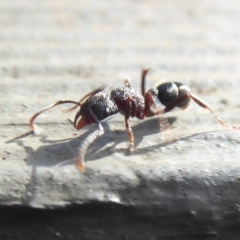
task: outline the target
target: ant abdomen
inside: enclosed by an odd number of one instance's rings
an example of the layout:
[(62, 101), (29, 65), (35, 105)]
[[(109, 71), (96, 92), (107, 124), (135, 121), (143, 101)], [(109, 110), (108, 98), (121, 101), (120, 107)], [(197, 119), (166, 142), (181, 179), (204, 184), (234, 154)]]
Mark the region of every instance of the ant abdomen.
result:
[(99, 121), (100, 121), (119, 112), (116, 104), (106, 93), (102, 92), (99, 92), (91, 96), (82, 107), (80, 111), (80, 115), (85, 117), (88, 123), (96, 122), (96, 120), (94, 119), (92, 119), (92, 114), (88, 114), (89, 110), (91, 110), (94, 115), (97, 119)]

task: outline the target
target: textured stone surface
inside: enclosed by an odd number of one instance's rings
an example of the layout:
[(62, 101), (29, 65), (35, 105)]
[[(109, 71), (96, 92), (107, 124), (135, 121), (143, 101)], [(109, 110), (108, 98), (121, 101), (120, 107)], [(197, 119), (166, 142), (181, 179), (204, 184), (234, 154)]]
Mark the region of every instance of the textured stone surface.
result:
[[(198, 239), (229, 239), (231, 229), (232, 239), (238, 239), (240, 194), (239, 190), (240, 168), (240, 135), (239, 131), (224, 128), (205, 110), (193, 103), (188, 111), (175, 110), (169, 115), (170, 129), (159, 133), (159, 121), (155, 118), (142, 121), (131, 119), (136, 142), (136, 151), (128, 156), (128, 139), (122, 115), (116, 116), (104, 124), (105, 134), (90, 147), (86, 156), (87, 170), (84, 175), (77, 171), (74, 164), (79, 144), (86, 135), (93, 131), (95, 125), (76, 133), (68, 120), (74, 118), (74, 113), (66, 114), (61, 113), (62, 107), (57, 108), (43, 114), (37, 121), (43, 135), (22, 137), (15, 141), (10, 140), (29, 131), (28, 122), (33, 113), (59, 99), (79, 100), (83, 95), (95, 88), (104, 84), (111, 84), (115, 87), (123, 86), (123, 79), (127, 75), (136, 89), (140, 89), (140, 72), (143, 67), (149, 66), (153, 69), (148, 79), (148, 87), (153, 86), (160, 81), (182, 81), (191, 87), (192, 91), (203, 99), (228, 123), (239, 125), (240, 49), (239, 25), (240, 21), (240, 3), (236, 1), (201, 1), (193, 2), (189, 0), (171, 1), (82, 1), (48, 1), (44, 2), (25, 0), (18, 3), (11, 0), (0, 3), (0, 165), (0, 202), (2, 206), (11, 205), (30, 206), (36, 208), (52, 208), (79, 204), (84, 206), (90, 203), (89, 210), (97, 201), (96, 214), (106, 214), (106, 222), (117, 218), (124, 228), (123, 232), (116, 230), (116, 235), (121, 239), (147, 239), (129, 231), (127, 223), (132, 216), (133, 221), (138, 221), (137, 213), (149, 220), (150, 228), (145, 233), (152, 239), (168, 237), (170, 239), (192, 239), (195, 230)], [(12, 214), (17, 210), (19, 218), (24, 210), (1, 209), (3, 216), (10, 214), (5, 237), (7, 233), (13, 220), (17, 234), (19, 222), (11, 219)], [(64, 239), (76, 239), (78, 226), (64, 229), (69, 235), (55, 236)], [(87, 219), (87, 230), (94, 221), (93, 228), (97, 229), (94, 214), (86, 210), (84, 215)], [(131, 205), (130, 215), (124, 210), (122, 216), (108, 211), (114, 204), (120, 213), (121, 209)], [(97, 237), (84, 235), (88, 239), (106, 239), (107, 235), (101, 234)], [(75, 220), (70, 211), (62, 216), (69, 218), (70, 223)], [(181, 218), (193, 231), (187, 231), (185, 225), (181, 229)], [(60, 221), (55, 226), (59, 232), (64, 221)], [(101, 204), (107, 204), (105, 213), (101, 210)], [(143, 223), (139, 223), (137, 232), (141, 233)], [(48, 236), (49, 229), (45, 226), (43, 232)], [(162, 224), (154, 222), (156, 215)], [(35, 225), (30, 219), (30, 231)], [(0, 227), (4, 227), (4, 221), (0, 219)], [(54, 215), (61, 216), (61, 210)], [(76, 214), (77, 222), (81, 217)], [(111, 226), (104, 225), (107, 230)]]

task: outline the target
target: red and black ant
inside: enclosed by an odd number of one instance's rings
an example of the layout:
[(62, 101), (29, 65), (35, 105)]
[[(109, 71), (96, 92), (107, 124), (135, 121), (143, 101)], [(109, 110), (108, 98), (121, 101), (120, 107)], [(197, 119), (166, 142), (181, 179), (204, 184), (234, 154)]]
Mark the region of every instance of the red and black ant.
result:
[[(75, 116), (73, 124), (75, 129), (79, 130), (88, 125), (93, 123), (97, 124), (98, 129), (86, 137), (81, 144), (79, 150), (79, 155), (76, 162), (77, 168), (84, 173), (85, 168), (84, 163), (84, 159), (86, 151), (90, 144), (99, 137), (104, 134), (104, 130), (101, 121), (119, 112), (124, 115), (126, 128), (129, 136), (129, 149), (132, 153), (134, 149), (134, 135), (130, 126), (129, 119), (131, 117), (136, 117), (139, 119), (144, 119), (145, 117), (149, 117), (166, 113), (177, 107), (185, 110), (189, 105), (192, 98), (195, 102), (200, 106), (209, 110), (220, 123), (225, 126), (236, 129), (240, 129), (240, 127), (231, 126), (220, 119), (208, 105), (195, 95), (190, 92), (190, 88), (179, 82), (168, 82), (160, 84), (155, 88), (150, 88), (146, 93), (145, 89), (146, 81), (146, 76), (149, 70), (145, 68), (142, 72), (141, 89), (143, 94), (141, 94), (131, 87), (129, 79), (125, 79), (125, 87), (111, 90), (110, 95), (105, 93), (109, 88), (111, 86), (106, 86), (98, 88), (84, 96), (80, 101), (64, 100), (57, 101), (56, 103), (52, 104), (33, 115), (30, 120), (30, 126), (35, 133), (36, 128), (33, 123), (37, 116), (43, 112), (56, 106), (62, 104), (71, 103), (76, 105), (68, 110), (73, 110), (79, 107), (80, 108)], [(160, 109), (158, 102), (162, 103), (165, 107), (164, 109)]]
[(129, 121), (129, 117), (136, 117), (142, 119), (159, 114), (159, 111), (155, 111), (151, 109), (154, 104), (155, 100), (151, 92), (147, 92), (143, 95), (138, 92), (130, 86), (130, 82), (128, 78), (125, 81), (125, 87), (121, 88), (117, 88), (112, 90), (109, 95), (105, 93), (109, 88), (111, 86), (106, 86), (98, 88), (84, 96), (79, 102), (74, 101), (70, 100), (61, 100), (54, 103), (44, 108), (40, 111), (33, 115), (30, 120), (30, 126), (35, 133), (37, 127), (34, 125), (34, 121), (38, 115), (58, 105), (62, 104), (71, 103), (76, 105), (72, 108), (67, 110), (73, 110), (79, 107), (80, 108), (76, 114), (73, 124), (75, 129), (79, 130), (88, 125), (94, 123), (98, 125), (98, 129), (86, 137), (81, 144), (79, 150), (79, 155), (77, 159), (76, 164), (79, 170), (83, 171), (85, 170), (84, 161), (85, 153), (89, 145), (95, 140), (99, 137), (104, 134), (104, 130), (101, 123), (101, 120), (105, 119), (119, 112), (124, 115), (125, 119), (125, 123), (129, 138), (129, 149), (131, 153), (134, 149), (134, 135), (131, 128)]
[[(209, 110), (213, 115), (223, 126), (234, 129), (240, 129), (240, 127), (234, 126), (229, 125), (216, 115), (214, 111), (202, 100), (194, 94), (192, 94), (190, 88), (187, 86), (179, 82), (164, 82), (166, 83), (162, 83), (155, 88), (151, 88), (147, 91), (152, 94), (152, 97), (156, 99), (157, 98), (159, 102), (165, 106), (164, 110), (157, 112), (160, 114), (166, 113), (172, 110), (173, 108), (177, 107), (183, 109), (183, 110), (188, 108), (190, 104), (191, 100), (195, 101), (198, 105), (204, 108)], [(141, 90), (143, 95), (145, 94), (146, 76), (149, 71), (149, 69), (147, 68), (142, 70)], [(151, 106), (148, 107), (151, 108)]]

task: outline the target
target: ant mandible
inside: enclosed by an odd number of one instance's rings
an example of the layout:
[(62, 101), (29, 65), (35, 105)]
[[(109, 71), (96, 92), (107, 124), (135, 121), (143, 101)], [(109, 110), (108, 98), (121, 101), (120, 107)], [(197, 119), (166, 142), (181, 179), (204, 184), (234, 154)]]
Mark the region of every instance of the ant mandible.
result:
[(155, 111), (151, 109), (155, 102), (155, 98), (151, 92), (147, 92), (143, 95), (141, 94), (131, 87), (129, 79), (125, 79), (125, 87), (113, 89), (109, 95), (105, 93), (109, 88), (111, 86), (104, 86), (96, 89), (87, 94), (78, 102), (70, 100), (60, 100), (44, 108), (32, 116), (29, 124), (33, 131), (36, 132), (36, 128), (34, 121), (40, 114), (58, 105), (70, 103), (76, 105), (68, 110), (69, 111), (73, 110), (79, 107), (80, 108), (76, 114), (74, 120), (73, 125), (75, 129), (79, 130), (88, 125), (93, 123), (97, 124), (98, 128), (84, 139), (79, 148), (79, 154), (76, 163), (78, 169), (83, 172), (85, 171), (85, 167), (84, 163), (85, 153), (90, 144), (94, 142), (96, 139), (104, 134), (104, 129), (101, 123), (101, 121), (119, 112), (125, 116), (125, 123), (129, 138), (129, 150), (131, 153), (134, 149), (134, 135), (131, 128), (129, 120), (130, 117), (138, 117), (136, 118), (141, 119), (159, 114), (162, 111)]
[[(150, 88), (147, 92), (151, 93), (153, 98), (157, 98), (159, 102), (163, 104), (166, 107), (162, 110), (157, 112), (160, 114), (166, 113), (170, 111), (174, 108), (177, 107), (184, 110), (188, 108), (190, 104), (191, 100), (192, 100), (197, 103), (197, 104), (203, 108), (208, 109), (213, 115), (223, 126), (234, 129), (240, 129), (240, 127), (230, 125), (222, 120), (206, 103), (197, 96), (196, 95), (191, 93), (191, 91), (189, 87), (179, 82), (164, 82), (166, 83), (161, 83), (161, 84), (154, 88)], [(148, 68), (142, 70), (141, 85), (141, 90), (143, 95), (145, 94), (146, 78), (146, 76), (150, 69)], [(148, 107), (151, 108), (151, 106)]]

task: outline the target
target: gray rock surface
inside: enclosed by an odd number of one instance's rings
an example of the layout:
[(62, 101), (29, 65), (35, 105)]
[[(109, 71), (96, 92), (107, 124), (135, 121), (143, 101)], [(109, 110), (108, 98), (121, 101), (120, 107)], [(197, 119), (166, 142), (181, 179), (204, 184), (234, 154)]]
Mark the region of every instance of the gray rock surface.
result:
[[(2, 239), (26, 239), (35, 231), (41, 232), (35, 239), (51, 239), (55, 238), (66, 239), (112, 239), (112, 234), (118, 239), (211, 239), (239, 239), (240, 169), (240, 131), (223, 128), (209, 112), (193, 103), (188, 111), (174, 110), (167, 116), (172, 127), (165, 131), (159, 131), (159, 120), (155, 118), (140, 121), (136, 119), (131, 119), (137, 147), (133, 154), (128, 154), (128, 140), (123, 117), (119, 115), (104, 123), (105, 134), (89, 147), (86, 157), (86, 174), (79, 173), (74, 164), (80, 142), (96, 127), (92, 126), (76, 132), (68, 120), (74, 118), (74, 113), (62, 114), (63, 107), (59, 107), (43, 114), (36, 120), (42, 131), (41, 135), (30, 135), (11, 140), (29, 131), (28, 120), (35, 112), (59, 99), (79, 100), (86, 93), (103, 84), (111, 84), (115, 87), (123, 86), (123, 80), (127, 74), (136, 89), (140, 89), (140, 74), (143, 67), (149, 66), (153, 69), (148, 79), (148, 87), (164, 81), (181, 81), (191, 87), (192, 91), (209, 104), (224, 121), (239, 126), (240, 48), (240, 3), (236, 1), (191, 1), (187, 0), (171, 1), (81, 1), (46, 1), (24, 0), (18, 3), (12, 0), (0, 2), (0, 158), (0, 193), (1, 213), (0, 224)], [(66, 210), (33, 210), (38, 208), (45, 209), (68, 207)], [(26, 222), (20, 227), (22, 213), (26, 214)], [(87, 220), (84, 224), (81, 215)], [(98, 221), (102, 222), (103, 231)], [(49, 224), (45, 221), (50, 217)]]

